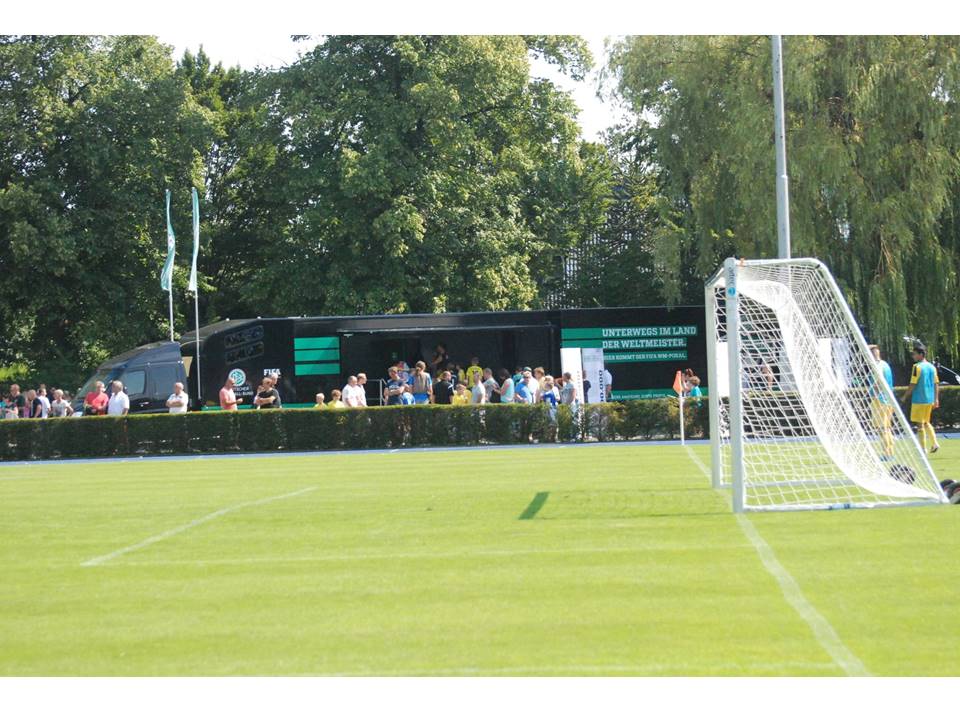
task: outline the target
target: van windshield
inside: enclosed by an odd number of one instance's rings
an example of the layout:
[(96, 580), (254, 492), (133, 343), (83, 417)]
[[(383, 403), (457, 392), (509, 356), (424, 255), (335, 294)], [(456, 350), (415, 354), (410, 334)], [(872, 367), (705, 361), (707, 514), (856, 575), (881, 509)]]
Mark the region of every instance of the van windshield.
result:
[(109, 386), (109, 383), (120, 376), (122, 368), (99, 368), (84, 384), (77, 392), (76, 397), (81, 403), (88, 393), (95, 390), (95, 386), (98, 381), (103, 382), (106, 390)]

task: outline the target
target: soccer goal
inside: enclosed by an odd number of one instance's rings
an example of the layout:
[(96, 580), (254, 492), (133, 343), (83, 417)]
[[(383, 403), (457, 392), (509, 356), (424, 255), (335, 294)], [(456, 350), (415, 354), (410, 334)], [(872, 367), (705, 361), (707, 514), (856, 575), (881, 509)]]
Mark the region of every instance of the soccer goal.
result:
[(731, 487), (734, 511), (854, 508), (946, 502), (934, 473), (872, 357), (864, 338), (832, 275), (822, 263), (813, 259), (738, 261), (730, 258), (705, 285), (712, 475), (714, 487)]

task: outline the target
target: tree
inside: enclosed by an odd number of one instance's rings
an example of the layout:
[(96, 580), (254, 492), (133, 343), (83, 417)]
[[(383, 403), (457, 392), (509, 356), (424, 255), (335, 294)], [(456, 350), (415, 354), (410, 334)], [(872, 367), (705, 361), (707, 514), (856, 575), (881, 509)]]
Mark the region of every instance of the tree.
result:
[(245, 289), (247, 302), (277, 314), (326, 313), (433, 312), (531, 307), (537, 300), (537, 264), (550, 262), (557, 251), (574, 244), (603, 209), (585, 175), (572, 100), (548, 82), (529, 78), (529, 52), (538, 52), (570, 67), (589, 67), (590, 57), (581, 40), (568, 38), (333, 36), (325, 39), (290, 67), (263, 79), (268, 133), (282, 133), (277, 162), (289, 170), (277, 179), (287, 208), (275, 211), (275, 242), (246, 258), (258, 278)]
[[(175, 75), (168, 48), (147, 37), (42, 37), (0, 38), (0, 127), (4, 128), (0, 157), (0, 257), (6, 278), (0, 287), (0, 318), (7, 342), (0, 348), (0, 364), (26, 360), (32, 369), (61, 384), (77, 383), (84, 370), (113, 352), (162, 337), (167, 319), (157, 278), (165, 249), (164, 191), (202, 182), (204, 157), (211, 135), (208, 113), (193, 101), (187, 83)], [(178, 213), (188, 218), (189, 198), (179, 192)]]
[[(957, 352), (957, 243), (945, 237), (945, 216), (960, 179), (960, 119), (957, 115), (960, 41), (955, 38), (917, 37), (789, 37), (784, 42), (784, 61), (793, 254), (819, 257), (829, 265), (870, 337), (891, 349), (902, 347), (899, 336), (910, 330), (949, 352)], [(633, 37), (615, 45), (609, 63), (620, 93), (640, 118), (647, 119), (661, 189), (654, 251), (666, 301), (699, 301), (696, 286), (666, 258), (688, 257), (687, 269), (700, 279), (709, 275), (728, 254), (762, 257), (776, 256), (775, 164), (769, 40), (764, 37)]]

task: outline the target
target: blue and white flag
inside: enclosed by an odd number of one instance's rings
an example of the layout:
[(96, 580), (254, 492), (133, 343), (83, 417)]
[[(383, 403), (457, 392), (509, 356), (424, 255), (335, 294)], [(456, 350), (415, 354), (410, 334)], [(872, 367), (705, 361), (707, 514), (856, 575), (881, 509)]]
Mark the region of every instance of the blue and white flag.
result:
[(167, 243), (167, 258), (162, 270), (160, 280), (161, 288), (166, 291), (170, 291), (172, 284), (172, 276), (175, 254), (175, 238), (170, 218), (170, 200), (171, 194), (169, 188), (166, 192)]
[(192, 188), (193, 233), (194, 242), (191, 271), (189, 279), (188, 290), (196, 294), (198, 289), (197, 284), (197, 263), (200, 241), (200, 230), (199, 209), (198, 194), (196, 188)]

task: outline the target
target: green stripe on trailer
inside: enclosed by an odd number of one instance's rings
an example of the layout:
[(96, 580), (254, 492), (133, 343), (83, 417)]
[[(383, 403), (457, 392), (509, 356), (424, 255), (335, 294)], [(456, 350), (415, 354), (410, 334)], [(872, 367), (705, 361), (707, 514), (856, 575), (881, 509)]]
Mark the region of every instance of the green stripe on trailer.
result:
[(340, 363), (313, 363), (311, 364), (299, 364), (295, 366), (295, 375), (299, 376), (304, 375), (340, 375)]
[(575, 340), (565, 339), (561, 341), (561, 348), (603, 348), (603, 339), (573, 339)]
[(603, 333), (603, 328), (561, 328), (561, 340), (565, 341), (570, 340), (590, 338), (601, 338)]
[(295, 362), (316, 361), (339, 361), (340, 357), (339, 349), (313, 349), (309, 350), (295, 350)]
[(340, 338), (335, 336), (333, 337), (299, 337), (294, 339), (294, 350), (320, 349), (335, 349), (339, 350), (340, 344)]

